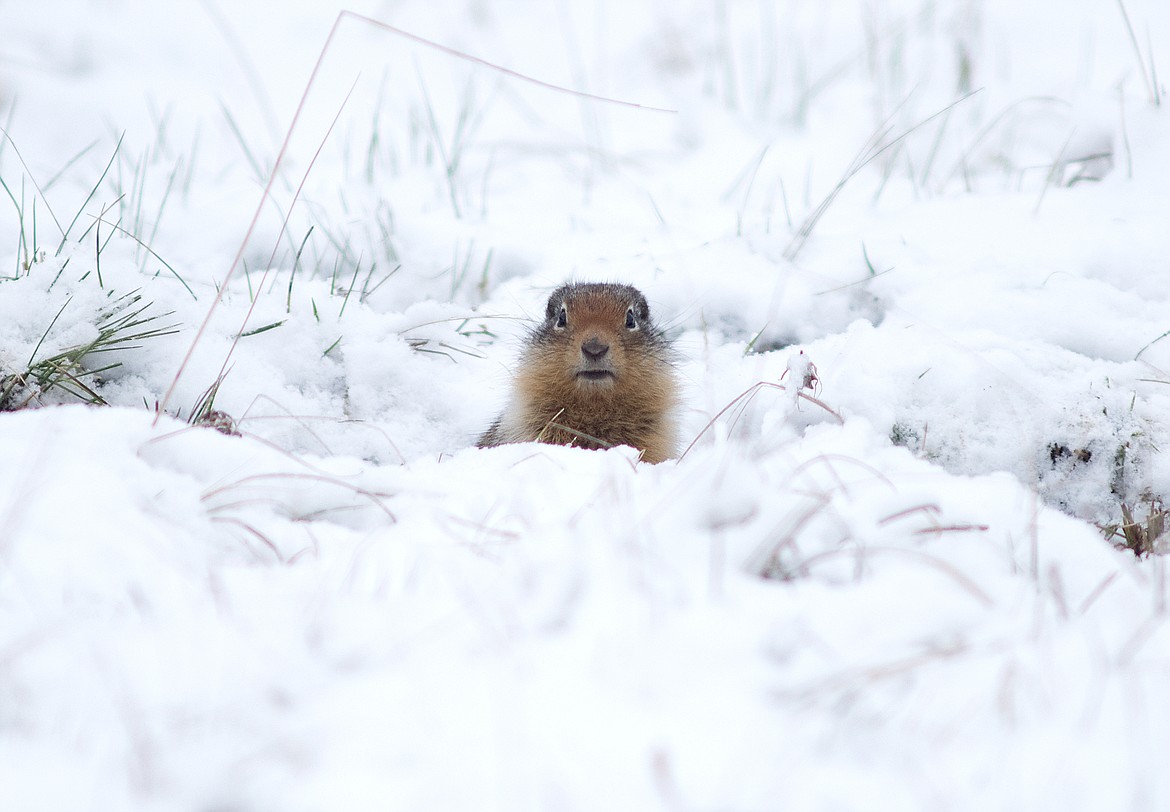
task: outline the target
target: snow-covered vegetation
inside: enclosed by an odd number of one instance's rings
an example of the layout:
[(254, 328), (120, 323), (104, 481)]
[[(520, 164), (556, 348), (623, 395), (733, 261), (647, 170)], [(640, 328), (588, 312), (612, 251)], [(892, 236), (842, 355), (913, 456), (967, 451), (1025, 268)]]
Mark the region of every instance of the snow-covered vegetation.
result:
[[(1170, 657), (1163, 504), (1170, 495), (1170, 108), (1170, 6), (1161, 0), (1069, 4), (997, 0), (572, 2), (370, 0), (344, 7), (329, 0), (154, 3), (141, 0), (0, 4), (0, 548), (0, 809), (7, 810), (1152, 810), (1170, 807)], [(648, 466), (629, 447), (595, 451), (534, 444), (473, 448), (505, 401), (517, 352), (550, 291), (565, 280), (626, 282), (641, 289), (674, 342), (683, 394), (681, 459)]]

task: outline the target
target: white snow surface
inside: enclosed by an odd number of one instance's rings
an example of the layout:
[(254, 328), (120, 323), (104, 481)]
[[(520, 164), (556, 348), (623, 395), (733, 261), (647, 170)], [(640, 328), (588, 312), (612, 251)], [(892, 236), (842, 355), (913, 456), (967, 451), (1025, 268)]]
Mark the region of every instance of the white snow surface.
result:
[[(1112, 3), (703, 1), (550, 3), (492, 0), (354, 2), (254, 1), (58, 0), (1, 5), (0, 391), (27, 408), (0, 414), (0, 810), (1154, 810), (1170, 808), (1170, 643), (1164, 557), (1137, 558), (1103, 533), (1129, 507), (1140, 522), (1170, 495), (1170, 100), (1170, 6), (1161, 0)], [(505, 402), (515, 356), (549, 292), (566, 279), (636, 284), (674, 342), (683, 394), (681, 459), (648, 466), (629, 447), (598, 451), (528, 444), (480, 450), (473, 443)], [(113, 301), (133, 293), (167, 331), (89, 360), (84, 383), (110, 405), (90, 406), (59, 390), (31, 398), (13, 375), (94, 338)], [(568, 95), (361, 20), (364, 16), (552, 85), (643, 105), (634, 107)], [(234, 420), (239, 437), (187, 424), (201, 397), (222, 376), (213, 406)]]

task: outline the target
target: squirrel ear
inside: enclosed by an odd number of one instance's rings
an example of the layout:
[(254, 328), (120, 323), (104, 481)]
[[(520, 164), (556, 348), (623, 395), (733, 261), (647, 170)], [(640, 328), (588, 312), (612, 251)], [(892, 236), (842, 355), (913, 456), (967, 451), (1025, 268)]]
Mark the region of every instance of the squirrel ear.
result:
[(551, 294), (546, 306), (546, 310), (545, 317), (546, 321), (553, 319), (559, 310), (562, 303), (564, 286), (556, 290)]
[(552, 291), (552, 295), (549, 298), (549, 303), (544, 306), (544, 321), (551, 322), (553, 318), (557, 318), (557, 312), (565, 302), (565, 294), (569, 291), (570, 285), (564, 284)]
[(634, 305), (634, 309), (640, 322), (646, 322), (650, 320), (649, 306), (647, 301), (640, 291), (635, 291), (636, 295)]

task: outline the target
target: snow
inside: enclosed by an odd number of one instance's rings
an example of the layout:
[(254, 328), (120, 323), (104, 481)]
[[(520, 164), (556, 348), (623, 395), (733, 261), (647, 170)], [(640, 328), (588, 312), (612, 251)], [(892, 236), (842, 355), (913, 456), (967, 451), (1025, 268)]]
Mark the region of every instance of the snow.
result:
[[(1170, 64), (1170, 6), (1151, 0), (1125, 2), (1137, 47), (1118, 6), (991, 2), (566, 4), (365, 2), (350, 10), (551, 84), (644, 105), (641, 109), (555, 92), (392, 34), (322, 1), (153, 4), (137, 0), (57, 0), (50, 15), (4, 4), (0, 237), (0, 394), (30, 407), (0, 416), (0, 810), (635, 809), (1164, 809), (1170, 802), (1170, 778), (1158, 760), (1170, 735), (1170, 652), (1164, 549), (1139, 559), (1104, 534), (1129, 508), (1142, 523), (1170, 496), (1170, 332), (1169, 123), (1145, 77)], [(472, 448), (504, 402), (518, 350), (551, 289), (568, 279), (636, 284), (674, 341), (683, 396), (683, 458), (651, 467), (630, 448), (594, 451), (531, 444)], [(103, 408), (9, 377), (94, 339), (113, 302), (133, 293), (161, 333), (85, 361)], [(214, 402), (239, 436), (187, 423), (218, 379)], [(296, 115), (269, 197), (261, 196)]]

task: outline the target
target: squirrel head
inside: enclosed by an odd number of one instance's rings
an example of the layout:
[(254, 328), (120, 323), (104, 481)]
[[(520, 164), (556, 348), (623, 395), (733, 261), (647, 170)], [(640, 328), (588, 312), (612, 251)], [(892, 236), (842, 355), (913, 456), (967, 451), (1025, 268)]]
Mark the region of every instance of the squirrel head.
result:
[(563, 376), (562, 385), (572, 384), (577, 389), (604, 395), (631, 379), (631, 384), (641, 376), (648, 361), (661, 361), (667, 343), (653, 323), (646, 298), (633, 286), (605, 283), (577, 283), (562, 285), (552, 293), (547, 303), (544, 320), (533, 333), (533, 344), (545, 361), (555, 361), (555, 366)]

